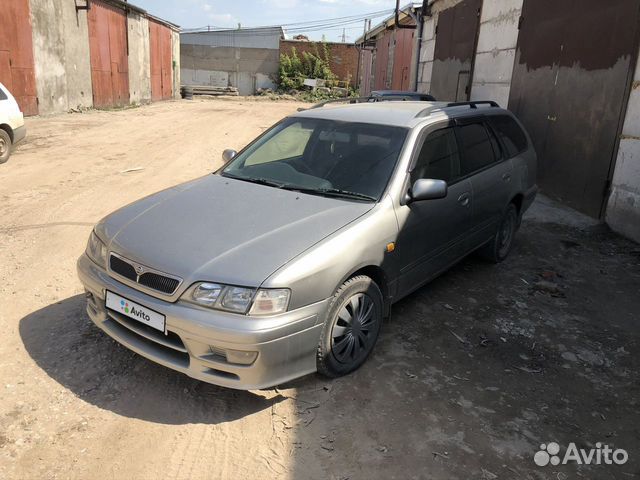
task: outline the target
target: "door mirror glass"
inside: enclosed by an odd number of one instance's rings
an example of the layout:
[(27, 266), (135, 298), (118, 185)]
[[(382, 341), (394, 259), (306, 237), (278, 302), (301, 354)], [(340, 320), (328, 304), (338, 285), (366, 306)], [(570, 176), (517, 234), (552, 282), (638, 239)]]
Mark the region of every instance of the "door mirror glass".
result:
[(225, 149), (222, 154), (222, 158), (224, 163), (226, 164), (227, 163), (231, 160), (237, 155), (237, 151), (236, 151), (232, 149)]
[(435, 179), (417, 179), (413, 185), (409, 194), (410, 201), (419, 201), (437, 199), (446, 197), (448, 188), (447, 181)]

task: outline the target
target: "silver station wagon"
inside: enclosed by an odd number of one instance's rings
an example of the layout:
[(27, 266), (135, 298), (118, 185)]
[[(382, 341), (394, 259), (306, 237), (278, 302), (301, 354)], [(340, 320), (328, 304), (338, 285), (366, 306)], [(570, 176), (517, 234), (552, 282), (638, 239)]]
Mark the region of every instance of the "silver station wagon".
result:
[(333, 378), (356, 370), (374, 349), (384, 318), (389, 316), (391, 305), (478, 249), (491, 261), (500, 262), (508, 256), (523, 213), (535, 198), (536, 155), (528, 135), (511, 113), (492, 102), (455, 103), (383, 101), (328, 105), (299, 112), (275, 125), (238, 153), (229, 149), (224, 152), (225, 165), (217, 172), (151, 195), (111, 214), (97, 224), (78, 263), (78, 274), (86, 290), (87, 312), (95, 324), (119, 342), (144, 357), (203, 381), (237, 389), (254, 389), (270, 387), (316, 371)]

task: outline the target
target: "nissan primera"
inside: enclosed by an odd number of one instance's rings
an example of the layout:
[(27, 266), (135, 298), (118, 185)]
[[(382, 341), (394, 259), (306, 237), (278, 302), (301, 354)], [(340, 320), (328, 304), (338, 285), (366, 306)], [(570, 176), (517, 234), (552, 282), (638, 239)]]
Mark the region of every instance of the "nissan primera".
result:
[(86, 290), (87, 312), (94, 323), (121, 344), (156, 362), (203, 381), (239, 389), (256, 389), (276, 385), (315, 371), (334, 378), (357, 369), (372, 352), (391, 305), (479, 248), (488, 259), (499, 263), (509, 255), (522, 215), (535, 198), (536, 155), (526, 132), (512, 114), (491, 102), (453, 104), (430, 102), (367, 102), (314, 108), (294, 114), (275, 125), (240, 152), (224, 151), (225, 165), (217, 172), (151, 195), (109, 215), (97, 224), (78, 263), (78, 274)]

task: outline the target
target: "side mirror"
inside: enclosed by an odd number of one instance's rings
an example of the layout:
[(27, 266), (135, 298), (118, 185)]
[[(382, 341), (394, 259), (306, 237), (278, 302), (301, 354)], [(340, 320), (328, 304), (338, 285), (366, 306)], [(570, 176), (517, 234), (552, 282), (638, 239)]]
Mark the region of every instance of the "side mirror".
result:
[(437, 199), (440, 199), (446, 197), (448, 188), (447, 181), (435, 179), (417, 179), (413, 185), (408, 196), (408, 203), (418, 201)]
[(226, 164), (227, 163), (231, 160), (237, 155), (237, 151), (236, 151), (232, 149), (225, 149), (222, 154), (222, 158), (224, 163)]

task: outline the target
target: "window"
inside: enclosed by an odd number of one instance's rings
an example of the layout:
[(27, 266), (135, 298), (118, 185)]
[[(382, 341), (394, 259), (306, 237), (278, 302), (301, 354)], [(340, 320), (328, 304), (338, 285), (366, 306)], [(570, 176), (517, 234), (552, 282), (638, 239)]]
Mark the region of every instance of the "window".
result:
[(293, 117), (285, 120), (274, 127), (249, 147), (238, 155), (224, 168), (223, 175), (248, 180), (270, 181), (289, 189), (302, 188), (319, 192), (335, 189), (377, 200), (384, 190), (391, 176), (406, 138), (407, 129), (398, 127), (322, 119)]
[(458, 127), (459, 136), (463, 150), (463, 158), (461, 168), (463, 176), (484, 168), (492, 164), (496, 161), (496, 156), (487, 130), (483, 124), (479, 123), (475, 123)]
[(527, 146), (527, 139), (525, 134), (517, 123), (512, 117), (505, 115), (499, 115), (495, 116), (489, 116), (488, 120), (505, 147), (507, 152), (507, 156), (510, 158), (526, 150)]
[(271, 141), (261, 145), (250, 153), (246, 159), (245, 165), (254, 165), (287, 159), (301, 156), (303, 154), (313, 130), (302, 126), (301, 122), (296, 122), (279, 131), (271, 137)]
[(421, 178), (439, 179), (450, 182), (459, 176), (459, 157), (457, 144), (453, 128), (446, 128), (432, 133), (426, 138), (419, 155), (416, 165), (411, 174), (411, 179), (412, 183)]
[(7, 96), (1, 87), (0, 89), (0, 101), (9, 99), (8, 98)]

